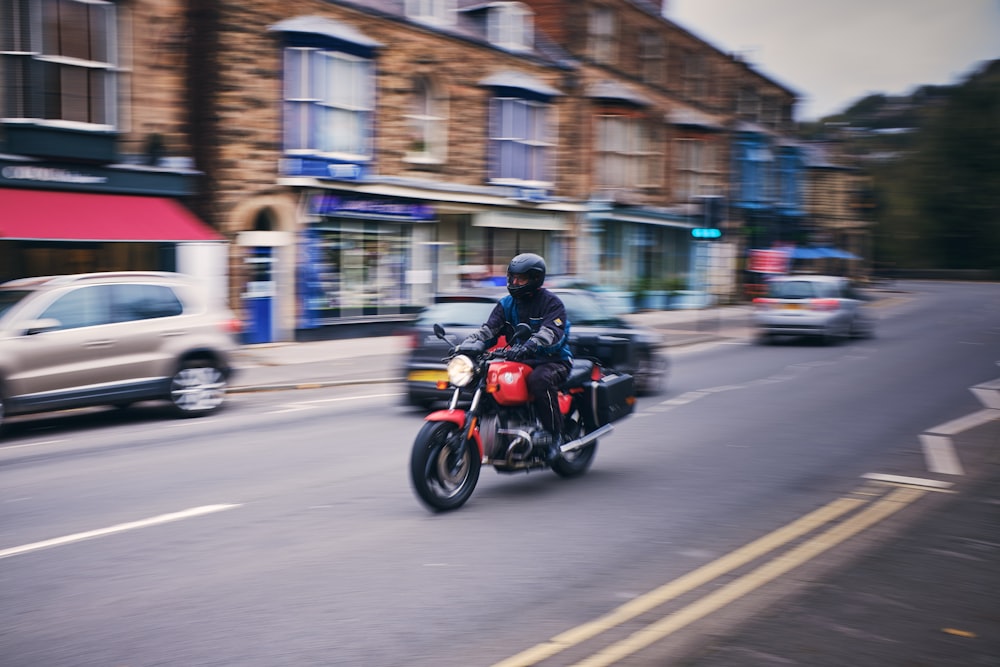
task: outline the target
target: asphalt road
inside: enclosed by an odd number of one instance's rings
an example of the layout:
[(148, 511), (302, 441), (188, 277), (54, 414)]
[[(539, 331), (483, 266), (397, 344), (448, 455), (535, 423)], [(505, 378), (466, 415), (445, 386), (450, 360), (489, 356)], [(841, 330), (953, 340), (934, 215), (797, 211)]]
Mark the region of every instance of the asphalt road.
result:
[[(84, 411), (21, 422), (0, 445), (0, 665), (664, 665), (922, 665), (996, 664), (1000, 649), (996, 620), (997, 421), (986, 422), (951, 437), (963, 474), (931, 472), (920, 436), (984, 407), (968, 389), (1000, 376), (1000, 285), (928, 284), (881, 311), (878, 338), (830, 347), (790, 342), (764, 347), (736, 340), (675, 351), (669, 392), (641, 400), (638, 412), (602, 441), (592, 471), (579, 480), (562, 480), (548, 473), (500, 477), (486, 469), (471, 502), (459, 512), (432, 516), (414, 499), (405, 473), (409, 448), (423, 415), (401, 405), (401, 388), (392, 384), (236, 395), (230, 408), (208, 419), (175, 421), (153, 404), (126, 411)], [(898, 485), (871, 474), (939, 481), (953, 486)]]

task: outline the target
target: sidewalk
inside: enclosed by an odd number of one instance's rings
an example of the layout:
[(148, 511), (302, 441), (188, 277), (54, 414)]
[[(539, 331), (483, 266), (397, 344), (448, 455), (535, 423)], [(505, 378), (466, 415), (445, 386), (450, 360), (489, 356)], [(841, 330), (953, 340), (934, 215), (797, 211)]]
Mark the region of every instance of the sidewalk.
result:
[[(242, 346), (236, 354), (236, 372), (228, 392), (239, 393), (356, 384), (402, 382), (401, 366), (407, 343), (406, 335), (388, 336), (302, 342), (288, 342)], [(743, 338), (750, 335), (750, 306), (738, 305), (699, 310), (649, 311), (623, 315), (629, 323), (657, 330), (663, 335), (665, 347), (674, 347), (727, 338)]]

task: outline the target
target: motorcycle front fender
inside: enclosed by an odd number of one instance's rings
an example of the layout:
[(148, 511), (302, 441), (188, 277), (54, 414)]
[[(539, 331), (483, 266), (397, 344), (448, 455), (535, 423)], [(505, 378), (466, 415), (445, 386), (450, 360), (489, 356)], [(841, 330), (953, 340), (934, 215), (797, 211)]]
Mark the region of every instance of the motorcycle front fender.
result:
[[(451, 422), (457, 425), (460, 429), (465, 427), (466, 423), (466, 411), (455, 409), (443, 409), (432, 412), (425, 417), (425, 421), (436, 422)], [(475, 441), (480, 459), (483, 457), (483, 447), (477, 423), (471, 434), (472, 439)]]

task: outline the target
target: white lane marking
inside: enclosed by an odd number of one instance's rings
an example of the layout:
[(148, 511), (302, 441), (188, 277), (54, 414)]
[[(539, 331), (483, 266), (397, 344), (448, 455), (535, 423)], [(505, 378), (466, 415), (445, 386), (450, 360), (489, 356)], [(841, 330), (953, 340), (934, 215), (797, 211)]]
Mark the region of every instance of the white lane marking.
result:
[(662, 402), (661, 405), (673, 406), (684, 405), (699, 399), (707, 395), (707, 394), (701, 391), (691, 391)]
[(999, 379), (973, 386), (970, 390), (980, 401), (985, 407), (993, 409), (1000, 410), (1000, 379)]
[(398, 396), (402, 395), (402, 392), (391, 392), (387, 393), (383, 393), (366, 395), (317, 399), (302, 401), (303, 404), (320, 403), (337, 402), (358, 400), (374, 398), (380, 398)]
[(949, 437), (939, 435), (921, 434), (920, 437), (923, 447), (928, 469), (932, 472), (953, 475), (963, 475), (964, 471), (958, 459)]
[(707, 393), (719, 393), (727, 391), (744, 389), (747, 386), (743, 385), (725, 385), (723, 386), (714, 387), (701, 390)]
[(6, 549), (0, 550), (0, 559), (38, 550), (137, 529), (186, 519), (240, 507), (242, 504), (217, 504), (197, 507), (177, 512), (165, 514), (141, 520), (119, 524), (108, 527), (64, 536), (41, 541)]
[(0, 451), (5, 450), (43, 446), (63, 443), (68, 441), (65, 439), (57, 439), (55, 440), (49, 440), (31, 443), (4, 446), (0, 447)]
[(984, 409), (945, 423), (927, 430), (926, 433), (937, 435), (954, 435), (961, 432), (987, 423), (1000, 417), (1000, 411), (993, 409)]
[(878, 473), (867, 473), (861, 476), (869, 480), (914, 486), (918, 486), (938, 490), (948, 489), (954, 485), (950, 482), (929, 479)]
[(402, 392), (393, 392), (389, 393), (385, 393), (355, 396), (316, 399), (288, 404), (268, 412), (268, 414), (278, 414), (312, 409), (321, 406), (315, 404), (341, 402), (369, 399), (391, 397), (402, 395)]

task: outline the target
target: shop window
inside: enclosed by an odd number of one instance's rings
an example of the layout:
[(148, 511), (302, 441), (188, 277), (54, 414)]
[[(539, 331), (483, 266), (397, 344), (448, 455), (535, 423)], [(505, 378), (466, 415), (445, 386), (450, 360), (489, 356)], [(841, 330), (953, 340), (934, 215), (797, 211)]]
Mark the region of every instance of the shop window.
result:
[(303, 250), (306, 254), (301, 277), (304, 302), (303, 326), (310, 327), (329, 323), (347, 317), (402, 313), (406, 311), (410, 301), (409, 286), (406, 280), (406, 270), (410, 267), (411, 225), (355, 221), (332, 218), (318, 226), (310, 229), (304, 239)]
[(113, 129), (116, 124), (116, 102), (118, 79), (115, 4), (99, 0), (41, 0), (35, 3), (24, 0), (3, 0), (0, 4), (0, 72), (2, 76), (2, 117), (8, 119), (44, 121), (72, 128)]

